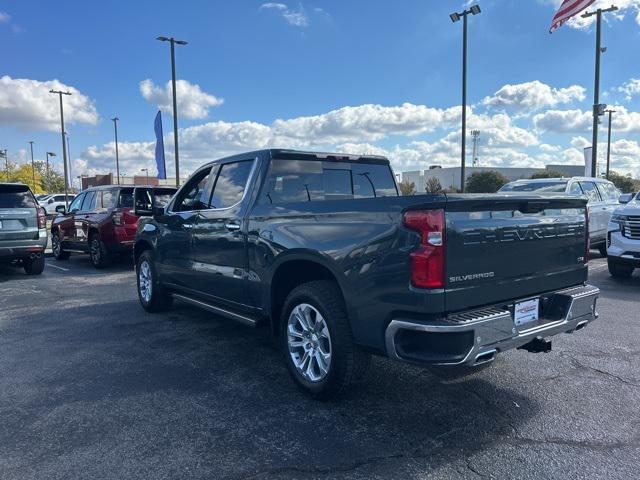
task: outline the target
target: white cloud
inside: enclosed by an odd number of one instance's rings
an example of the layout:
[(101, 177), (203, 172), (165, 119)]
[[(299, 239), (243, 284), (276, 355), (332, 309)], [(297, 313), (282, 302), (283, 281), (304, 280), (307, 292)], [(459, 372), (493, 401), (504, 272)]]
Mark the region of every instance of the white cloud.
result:
[(616, 89), (619, 92), (624, 94), (627, 101), (631, 100), (634, 95), (640, 95), (640, 79), (631, 79)]
[(267, 9), (274, 10), (280, 13), (280, 14), (288, 24), (298, 27), (307, 27), (309, 23), (309, 19), (301, 4), (297, 10), (290, 9), (287, 5), (282, 3), (269, 2), (261, 5), (259, 9)]
[(0, 23), (9, 23), (10, 19), (11, 21), (11, 16), (5, 12), (1, 11), (0, 12)]
[(540, 152), (541, 151), (547, 153), (555, 153), (560, 151), (561, 147), (557, 145), (552, 145), (544, 143), (539, 145)]
[(507, 107), (517, 111), (531, 111), (546, 107), (569, 103), (573, 101), (582, 101), (585, 97), (585, 88), (578, 85), (573, 85), (569, 87), (557, 89), (552, 87), (537, 80), (513, 85), (508, 84), (499, 89), (493, 96), (485, 97), (482, 102), (483, 105), (494, 107)]
[[(177, 80), (176, 85), (177, 107), (179, 116), (187, 119), (202, 119), (208, 116), (210, 108), (220, 106), (225, 100), (202, 91), (199, 85), (191, 83), (185, 80)], [(149, 78), (140, 82), (139, 88), (144, 99), (154, 104), (161, 110), (172, 115), (172, 86), (170, 81), (167, 82), (164, 88), (155, 85)]]
[[(154, 172), (155, 164), (155, 142), (118, 142), (118, 151), (119, 163), (121, 175), (127, 174), (128, 176), (141, 175), (140, 168), (149, 168), (150, 173)], [(89, 147), (77, 158), (72, 161), (74, 175), (82, 173), (87, 175), (102, 174), (110, 172), (116, 173), (115, 152), (115, 142), (109, 142), (100, 147), (94, 145)]]
[(538, 114), (533, 117), (533, 123), (536, 129), (541, 131), (562, 133), (573, 132), (583, 132), (588, 130), (592, 124), (592, 113), (576, 109), (574, 110), (551, 110)]
[(99, 119), (93, 100), (81, 93), (78, 89), (64, 84), (58, 80), (42, 81), (27, 79), (15, 79), (4, 75), (0, 80), (0, 124), (9, 124), (25, 130), (38, 130), (57, 131), (60, 127), (59, 97), (48, 92), (52, 89), (72, 92), (72, 96), (64, 96), (64, 111), (66, 124), (82, 124), (96, 125)]

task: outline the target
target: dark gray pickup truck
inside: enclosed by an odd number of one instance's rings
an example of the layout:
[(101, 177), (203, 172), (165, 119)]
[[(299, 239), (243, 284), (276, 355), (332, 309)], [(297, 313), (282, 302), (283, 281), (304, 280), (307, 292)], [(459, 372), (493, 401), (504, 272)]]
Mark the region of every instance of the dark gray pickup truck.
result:
[(267, 325), (281, 344), (287, 366), (297, 384), (316, 397), (327, 397), (345, 388), (366, 370), (372, 353), (420, 365), (472, 367), (491, 362), (499, 352), (517, 347), (536, 353), (550, 350), (550, 336), (577, 331), (596, 318), (597, 288), (586, 284), (588, 245), (584, 198), (547, 198), (539, 196), (449, 195), (400, 196), (388, 160), (382, 157), (311, 153), (286, 150), (263, 150), (217, 160), (198, 169), (164, 208), (153, 208), (153, 215), (140, 221), (135, 243), (138, 296), (147, 311), (161, 311), (178, 299), (251, 326)]

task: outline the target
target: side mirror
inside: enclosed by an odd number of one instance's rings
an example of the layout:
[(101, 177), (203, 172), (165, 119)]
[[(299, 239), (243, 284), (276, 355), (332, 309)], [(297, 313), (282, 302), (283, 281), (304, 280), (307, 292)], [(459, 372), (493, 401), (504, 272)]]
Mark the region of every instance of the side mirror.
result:
[(628, 194), (624, 194), (620, 195), (619, 199), (618, 199), (620, 204), (626, 204), (630, 202), (633, 199), (634, 195), (635, 194), (630, 193)]
[(46, 203), (51, 204), (55, 202), (53, 201), (55, 200), (51, 199)]
[(63, 215), (67, 212), (66, 211), (65, 205), (59, 205), (55, 207), (55, 212)]

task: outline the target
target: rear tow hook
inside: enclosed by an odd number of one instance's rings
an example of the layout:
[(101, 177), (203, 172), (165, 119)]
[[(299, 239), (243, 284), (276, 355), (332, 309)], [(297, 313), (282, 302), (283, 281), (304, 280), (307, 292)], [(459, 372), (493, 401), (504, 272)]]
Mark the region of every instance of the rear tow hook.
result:
[(520, 349), (525, 350), (531, 353), (546, 353), (552, 350), (552, 344), (551, 340), (547, 340), (541, 337), (537, 337), (529, 342), (517, 348)]

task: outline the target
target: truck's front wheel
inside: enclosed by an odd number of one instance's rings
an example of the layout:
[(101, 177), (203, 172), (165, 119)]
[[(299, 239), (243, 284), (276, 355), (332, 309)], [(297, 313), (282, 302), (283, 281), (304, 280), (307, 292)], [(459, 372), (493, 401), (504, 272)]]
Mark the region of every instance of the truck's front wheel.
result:
[(608, 263), (608, 268), (610, 275), (616, 278), (627, 278), (631, 277), (632, 273), (633, 273), (634, 267), (626, 265), (623, 265), (614, 261), (609, 256)]
[(143, 308), (149, 312), (158, 312), (167, 310), (171, 307), (173, 300), (169, 293), (165, 290), (160, 282), (155, 263), (152, 251), (146, 250), (141, 254), (136, 266), (137, 286), (139, 300)]
[(313, 281), (295, 288), (286, 299), (282, 312), (281, 325), (281, 335), (286, 364), (295, 382), (306, 392), (319, 399), (326, 399), (344, 390), (358, 377), (363, 375), (370, 361), (370, 356), (355, 345), (348, 318), (340, 290), (332, 281)]

